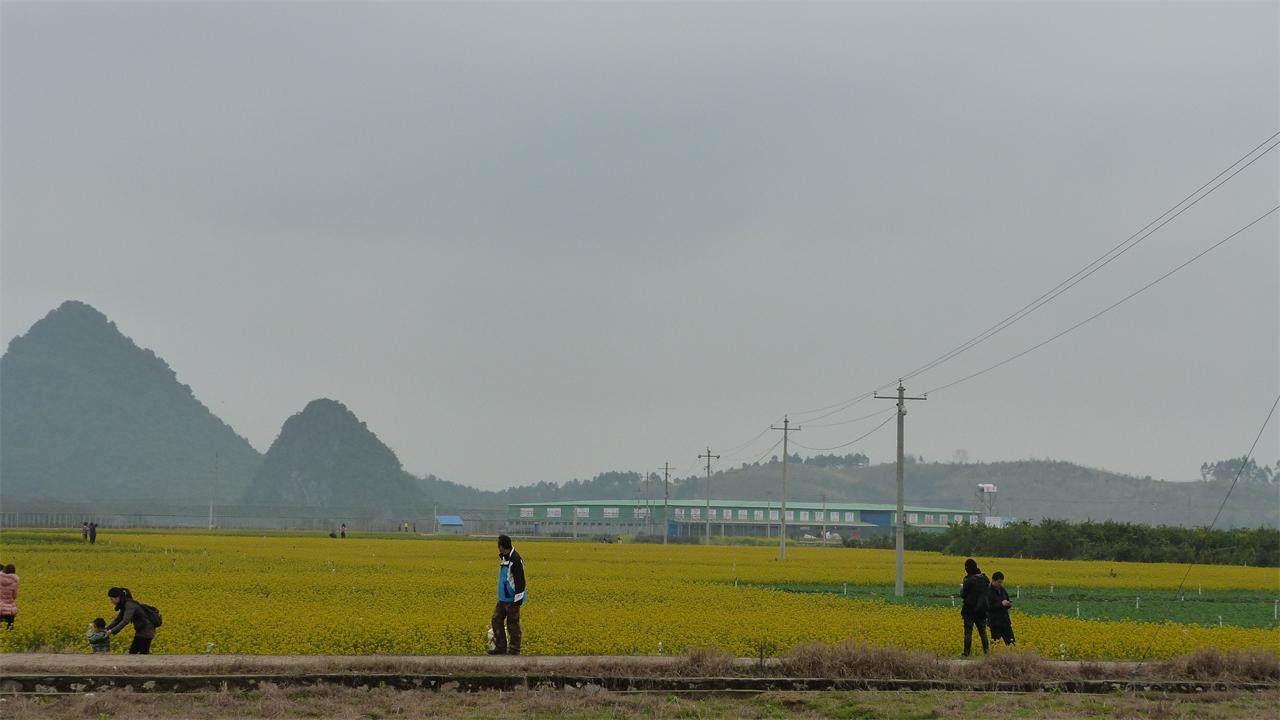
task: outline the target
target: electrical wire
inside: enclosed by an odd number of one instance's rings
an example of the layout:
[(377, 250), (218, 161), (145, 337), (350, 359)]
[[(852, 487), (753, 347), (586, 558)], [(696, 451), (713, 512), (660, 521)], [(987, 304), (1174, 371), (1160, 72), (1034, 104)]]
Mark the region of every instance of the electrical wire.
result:
[(939, 365), (980, 344), (1053, 300), (1123, 255), (1195, 205), (1278, 146), (1280, 142), (1274, 143), (1193, 201), (1183, 206), (1190, 199), (1195, 196), (1258, 149), (1278, 136), (1279, 132), (1269, 138), (1226, 169), (1122, 242), (1108, 251), (1038, 298), (968, 341), (903, 376), (903, 380), (910, 379)]
[(930, 389), (924, 394), (936, 393), (976, 378), (1024, 356), (1060, 338), (1112, 310), (1200, 259), (1209, 253), (1247, 230), (1279, 210), (1280, 205), (1277, 205), (1223, 239), (1215, 243), (1183, 263), (1101, 310), (1054, 335), (999, 362), (973, 373), (939, 386)]
[[(1212, 530), (1217, 523), (1242, 474), (1252, 458), (1260, 440), (1280, 404), (1280, 395), (1277, 395), (1249, 450), (1242, 459), (1241, 465), (1218, 508), (1213, 520), (1205, 530)], [(1157, 638), (1164, 626), (1160, 625), (1153, 630), (1151, 640), (1134, 671), (1135, 676), (1148, 658)], [(1193, 560), (1188, 563), (1186, 571), (1178, 587), (1176, 594), (1181, 594), (1191, 571), (1198, 563)]]
[[(1026, 305), (984, 331), (901, 377), (905, 380), (937, 367), (989, 338), (1062, 294), (1120, 256), (1209, 195), (1280, 144), (1273, 142), (1280, 134), (1276, 132), (1253, 148), (1145, 226)], [(789, 413), (810, 422), (834, 415), (870, 398), (876, 393), (894, 385), (890, 381), (874, 389), (833, 404), (807, 410)], [(1241, 167), (1236, 167), (1269, 143), (1273, 143)], [(1205, 193), (1200, 193), (1228, 173), (1231, 174)], [(816, 413), (825, 413), (814, 417), (806, 417)], [(1191, 198), (1196, 198), (1192, 203), (1186, 204)], [(1176, 211), (1172, 217), (1165, 218)]]
[(800, 447), (811, 451), (820, 452), (824, 452), (844, 448), (854, 444), (868, 437), (883, 427), (891, 421), (898, 412), (896, 408), (879, 424), (866, 433), (848, 442), (835, 446), (823, 448), (816, 448), (807, 446), (797, 442), (793, 443)]

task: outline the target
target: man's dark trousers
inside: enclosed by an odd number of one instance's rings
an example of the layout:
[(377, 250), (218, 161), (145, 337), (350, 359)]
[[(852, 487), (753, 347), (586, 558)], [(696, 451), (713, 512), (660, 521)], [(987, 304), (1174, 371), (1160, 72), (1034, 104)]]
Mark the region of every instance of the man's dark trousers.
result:
[(492, 619), (492, 627), (494, 634), (496, 652), (503, 653), (519, 654), (521, 644), (520, 613), (520, 604), (511, 602), (497, 602)]
[(989, 643), (987, 631), (986, 617), (979, 617), (975, 618), (968, 615), (963, 616), (964, 624), (964, 648), (963, 655), (968, 657), (971, 653), (972, 635), (975, 625), (981, 639), (984, 655), (989, 654)]
[(994, 620), (989, 623), (991, 637), (991, 641), (994, 642), (1001, 640), (1007, 645), (1013, 645), (1015, 641), (1013, 630), (1009, 621), (998, 621)]

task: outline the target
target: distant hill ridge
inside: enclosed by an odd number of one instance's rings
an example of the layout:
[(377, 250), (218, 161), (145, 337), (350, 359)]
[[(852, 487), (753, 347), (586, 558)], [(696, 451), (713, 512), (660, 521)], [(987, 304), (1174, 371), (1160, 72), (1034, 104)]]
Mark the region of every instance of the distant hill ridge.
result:
[(140, 348), (100, 312), (83, 302), (67, 301), (34, 324), (26, 334), (13, 339), (0, 362), (0, 488), (5, 495), (82, 501), (120, 498), (208, 503), (216, 462), (221, 499), (239, 498), (261, 461), (260, 453), (194, 397), (190, 387), (179, 382), (173, 370), (151, 350)]
[[(589, 480), (527, 484), (498, 491), (480, 490), (429, 475), (421, 479), (403, 470), (398, 458), (351, 410), (335, 399), (317, 399), (287, 420), (265, 457), (205, 407), (157, 354), (137, 346), (100, 312), (83, 302), (67, 301), (12, 341), (0, 362), (0, 501), (49, 504), (120, 500), (137, 503), (140, 512), (159, 504), (208, 504), (212, 488), (219, 504), (243, 503), (259, 506), (359, 507), (374, 515), (427, 517), (435, 509), (500, 515), (508, 503), (578, 499), (661, 500), (662, 479), (631, 472), (604, 472)], [(970, 508), (977, 483), (994, 483), (1000, 488), (997, 513), (1024, 518), (1101, 519), (1203, 526), (1212, 518), (1227, 486), (1222, 482), (1171, 483), (1111, 473), (1059, 461), (1025, 461), (961, 464), (911, 462), (906, 469), (907, 498), (913, 504)], [(893, 464), (867, 465), (865, 455), (846, 465), (831, 456), (790, 465), (789, 499), (886, 503), (894, 500)], [(713, 475), (713, 497), (725, 499), (778, 499), (780, 468), (776, 461), (724, 470)], [(1239, 485), (1220, 522), (1222, 526), (1280, 525), (1275, 486)], [(672, 479), (670, 491), (673, 498), (702, 498), (703, 478)], [(216, 455), (218, 483), (211, 486)]]

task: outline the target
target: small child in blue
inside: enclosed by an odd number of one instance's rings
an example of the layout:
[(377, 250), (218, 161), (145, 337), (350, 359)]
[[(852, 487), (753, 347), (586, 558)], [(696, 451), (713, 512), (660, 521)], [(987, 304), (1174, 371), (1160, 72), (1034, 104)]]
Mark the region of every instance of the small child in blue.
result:
[(104, 619), (100, 617), (94, 619), (86, 635), (91, 646), (93, 653), (110, 653), (110, 637), (106, 631), (106, 624)]

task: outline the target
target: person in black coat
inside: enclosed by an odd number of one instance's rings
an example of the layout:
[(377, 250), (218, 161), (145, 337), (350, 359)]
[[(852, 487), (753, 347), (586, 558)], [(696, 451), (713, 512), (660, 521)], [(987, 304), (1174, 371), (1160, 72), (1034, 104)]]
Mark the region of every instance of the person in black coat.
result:
[(988, 602), (988, 622), (992, 641), (1002, 640), (1007, 645), (1013, 645), (1015, 640), (1009, 615), (1009, 610), (1012, 604), (1007, 591), (1004, 587), (1004, 574), (998, 570), (991, 577), (991, 581)]
[(150, 654), (150, 646), (156, 635), (156, 629), (148, 612), (134, 598), (128, 588), (113, 587), (108, 590), (108, 597), (117, 610), (116, 617), (110, 626), (106, 628), (107, 638), (117, 635), (125, 626), (132, 625), (134, 630), (134, 637), (129, 649), (129, 654)]
[(989, 642), (987, 632), (988, 610), (988, 599), (990, 583), (986, 575), (981, 572), (974, 560), (970, 558), (965, 561), (966, 576), (963, 582), (961, 590), (962, 605), (961, 614), (964, 621), (964, 643), (963, 656), (967, 657), (971, 655), (972, 635), (975, 626), (981, 639), (984, 655), (989, 654)]

